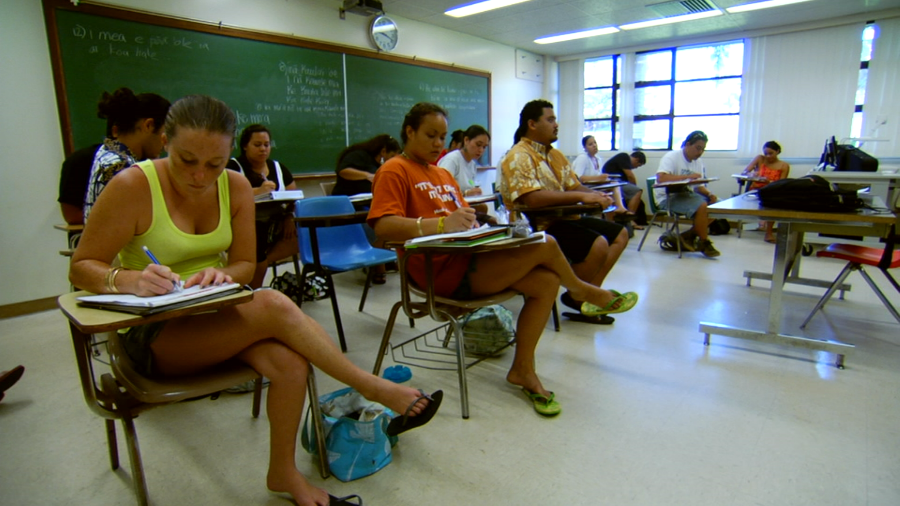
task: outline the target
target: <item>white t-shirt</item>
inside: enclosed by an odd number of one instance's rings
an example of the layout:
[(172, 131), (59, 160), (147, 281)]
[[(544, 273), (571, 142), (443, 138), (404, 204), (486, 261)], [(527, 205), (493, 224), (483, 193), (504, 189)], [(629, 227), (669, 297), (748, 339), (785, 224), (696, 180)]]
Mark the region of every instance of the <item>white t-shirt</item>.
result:
[[(693, 173), (701, 174), (704, 178), (706, 175), (705, 166), (699, 158), (691, 162), (685, 158), (681, 149), (665, 154), (660, 160), (659, 167), (656, 174), (661, 173), (680, 175), (687, 175)], [(654, 195), (656, 202), (660, 202), (666, 198), (665, 188), (654, 189)]]
[(602, 174), (602, 161), (599, 156), (595, 155), (593, 157), (586, 152), (583, 152), (573, 161), (572, 166), (574, 171), (579, 178), (586, 176), (594, 176)]
[(475, 180), (476, 179), (477, 167), (475, 160), (467, 162), (459, 149), (449, 153), (439, 160), (437, 165), (448, 170), (457, 182), (463, 194), (468, 190), (476, 187)]

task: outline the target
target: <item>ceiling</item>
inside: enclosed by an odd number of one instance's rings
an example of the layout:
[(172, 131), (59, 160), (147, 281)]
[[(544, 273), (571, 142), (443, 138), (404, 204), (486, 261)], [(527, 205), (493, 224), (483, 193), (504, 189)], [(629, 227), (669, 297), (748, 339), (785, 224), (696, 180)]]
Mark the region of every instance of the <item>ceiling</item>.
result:
[[(475, 0), (381, 0), (385, 13), (469, 34), (507, 45), (550, 56), (563, 56), (593, 52), (600, 53), (622, 48), (658, 47), (661, 42), (682, 39), (693, 39), (823, 21), (839, 18), (855, 17), (892, 9), (890, 15), (897, 16), (900, 0), (814, 0), (797, 4), (736, 14), (726, 13), (720, 16), (675, 24), (620, 32), (613, 34), (552, 44), (534, 44), (534, 38), (613, 25), (619, 25), (663, 17), (647, 5), (658, 4), (662, 0), (534, 0), (463, 18), (453, 18), (442, 13), (450, 8), (471, 3)], [(706, 0), (721, 9), (757, 0)]]

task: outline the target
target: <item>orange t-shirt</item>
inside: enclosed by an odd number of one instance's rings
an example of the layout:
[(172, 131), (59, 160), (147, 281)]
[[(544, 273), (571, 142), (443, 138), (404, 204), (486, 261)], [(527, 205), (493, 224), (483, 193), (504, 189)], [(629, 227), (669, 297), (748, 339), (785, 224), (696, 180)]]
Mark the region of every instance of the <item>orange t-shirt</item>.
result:
[[(443, 168), (432, 165), (425, 166), (401, 156), (396, 156), (384, 163), (376, 173), (373, 183), (373, 198), (367, 220), (373, 228), (377, 220), (384, 216), (397, 216), (411, 218), (433, 218), (447, 216), (459, 207), (469, 207), (463, 198), (457, 183), (451, 174)], [(449, 297), (460, 284), (470, 264), (471, 256), (466, 254), (452, 255), (445, 254), (432, 256), (434, 274), (435, 294)], [(415, 283), (420, 287), (424, 287), (426, 282), (425, 275), (424, 255), (413, 255), (407, 263), (409, 273)]]

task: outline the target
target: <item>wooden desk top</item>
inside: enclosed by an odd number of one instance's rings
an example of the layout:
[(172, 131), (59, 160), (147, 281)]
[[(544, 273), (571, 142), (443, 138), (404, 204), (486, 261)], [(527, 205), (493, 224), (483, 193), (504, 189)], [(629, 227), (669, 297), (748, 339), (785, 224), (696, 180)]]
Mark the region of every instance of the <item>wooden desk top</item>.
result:
[(52, 227), (58, 230), (69, 232), (83, 231), (85, 225), (81, 224), (57, 224)]
[(518, 247), (528, 244), (542, 242), (546, 240), (544, 233), (534, 233), (528, 237), (510, 237), (506, 239), (476, 245), (463, 247), (459, 246), (446, 246), (438, 244), (432, 244), (422, 243), (418, 244), (416, 248), (405, 249), (406, 254), (426, 253), (449, 254), (471, 254), (489, 251), (506, 249)]
[[(710, 215), (735, 216), (740, 216), (762, 218), (774, 221), (842, 222), (882, 224), (892, 224), (896, 219), (895, 215), (891, 213), (879, 213), (869, 210), (862, 210), (850, 213), (814, 212), (761, 207), (758, 200), (754, 197), (745, 194), (720, 201), (708, 207)], [(885, 207), (880, 198), (875, 198), (872, 203), (873, 207)]]
[(132, 314), (99, 309), (82, 307), (77, 304), (77, 297), (92, 295), (87, 291), (70, 292), (59, 297), (57, 301), (60, 308), (69, 320), (81, 331), (88, 334), (112, 331), (137, 325), (143, 325), (155, 322), (167, 320), (201, 312), (215, 311), (221, 308), (248, 302), (253, 299), (253, 291), (245, 290), (238, 293), (212, 300), (144, 317)]
[(689, 186), (703, 184), (714, 181), (716, 181), (720, 178), (714, 177), (710, 178), (699, 178), (691, 180), (683, 180), (664, 182), (658, 182), (653, 185), (653, 188), (662, 188), (678, 186), (684, 185)]
[(462, 197), (469, 205), (474, 204), (490, 202), (496, 201), (499, 197), (499, 193), (489, 193), (491, 194), (473, 195)]

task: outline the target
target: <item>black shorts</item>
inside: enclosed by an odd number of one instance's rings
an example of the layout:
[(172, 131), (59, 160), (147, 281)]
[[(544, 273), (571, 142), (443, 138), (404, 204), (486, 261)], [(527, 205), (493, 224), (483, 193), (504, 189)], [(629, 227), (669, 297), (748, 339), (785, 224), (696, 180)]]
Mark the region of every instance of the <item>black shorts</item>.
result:
[(604, 237), (609, 244), (613, 243), (623, 229), (623, 225), (592, 217), (583, 217), (576, 220), (558, 220), (544, 231), (555, 238), (565, 256), (574, 264), (580, 263), (586, 258), (598, 236)]

